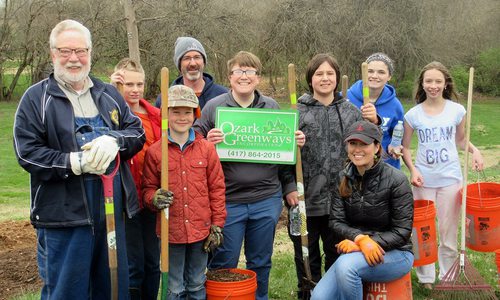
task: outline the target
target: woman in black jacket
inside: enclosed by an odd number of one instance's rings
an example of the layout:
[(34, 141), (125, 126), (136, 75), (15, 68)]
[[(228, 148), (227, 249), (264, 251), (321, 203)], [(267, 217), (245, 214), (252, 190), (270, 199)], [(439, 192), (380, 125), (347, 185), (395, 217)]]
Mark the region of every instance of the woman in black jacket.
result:
[(381, 147), (382, 132), (377, 126), (365, 121), (358, 121), (349, 127), (345, 140), (349, 161), (341, 176), (341, 181), (338, 192), (332, 204), (329, 225), (342, 240), (336, 247), (341, 256), (323, 277), (313, 291), (312, 299), (362, 299), (362, 281), (388, 282), (401, 277), (410, 271), (413, 263), (413, 257), (410, 237), (413, 223), (413, 199), (410, 186), (404, 173), (384, 163), (380, 158), (382, 152)]

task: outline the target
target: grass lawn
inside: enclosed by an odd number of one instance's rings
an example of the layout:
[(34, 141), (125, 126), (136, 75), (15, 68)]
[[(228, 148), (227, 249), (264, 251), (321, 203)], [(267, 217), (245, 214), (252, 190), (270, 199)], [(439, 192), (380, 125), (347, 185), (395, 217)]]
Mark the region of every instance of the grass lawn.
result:
[(29, 219), (29, 175), (19, 165), (15, 156), (13, 146), (13, 122), (15, 111), (17, 107), (17, 103), (0, 103), (0, 151), (1, 155), (0, 162), (0, 221), (22, 219)]
[[(13, 117), (18, 103), (0, 103), (0, 221), (16, 219), (29, 219), (29, 178), (27, 173), (20, 168), (14, 155), (12, 131)], [(497, 100), (485, 100), (473, 104), (471, 141), (480, 148), (487, 161), (487, 168), (479, 181), (500, 181), (500, 167), (498, 160), (500, 149), (499, 136), (500, 124), (495, 118), (500, 115), (500, 106)], [(297, 284), (293, 259), (293, 247), (286, 233), (286, 228), (277, 232), (270, 283), (270, 299), (296, 299), (296, 288)], [(467, 256), (489, 284), (495, 287), (498, 294), (497, 277), (493, 253), (482, 253), (468, 250)], [(424, 299), (429, 296), (428, 292), (420, 288), (416, 281), (416, 276), (412, 273), (412, 279), (414, 299)], [(34, 299), (40, 296), (30, 294), (16, 299), (20, 300)], [(478, 174), (470, 172), (469, 177), (469, 182), (476, 182)], [(415, 104), (404, 102), (404, 106), (406, 111)], [(416, 149), (416, 141), (413, 141), (412, 148)]]

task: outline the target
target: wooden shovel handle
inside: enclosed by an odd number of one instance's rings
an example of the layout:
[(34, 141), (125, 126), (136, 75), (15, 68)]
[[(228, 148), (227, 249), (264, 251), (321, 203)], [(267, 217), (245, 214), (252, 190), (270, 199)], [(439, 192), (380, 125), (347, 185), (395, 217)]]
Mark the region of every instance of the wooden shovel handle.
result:
[[(161, 149), (162, 153), (161, 160), (161, 188), (169, 191), (168, 174), (168, 95), (169, 73), (168, 68), (164, 67), (161, 70), (161, 114), (162, 118), (161, 127)], [(162, 210), (160, 223), (161, 225), (161, 254), (160, 268), (162, 273), (169, 272), (169, 237), (168, 233), (169, 229), (168, 219), (169, 217), (168, 208)]]
[(341, 88), (342, 90), (342, 94), (343, 98), (347, 98), (348, 81), (348, 77), (347, 75), (343, 75), (342, 78), (342, 84)]
[(295, 65), (291, 63), (288, 66), (288, 85), (290, 100), (291, 107), (292, 109), (296, 109), (297, 102), (296, 87), (296, 76)]
[(461, 246), (462, 254), (465, 250), (465, 235), (466, 229), (465, 225), (466, 211), (466, 206), (467, 186), (469, 163), (469, 153), (470, 131), (472, 104), (473, 86), (474, 69), (472, 66), (469, 71), (468, 95), (467, 100), (466, 118), (465, 133), (465, 140), (466, 140), (464, 157), (463, 174), (462, 200), (461, 213)]
[(363, 103), (364, 105), (368, 104), (370, 101), (369, 95), (368, 78), (368, 64), (365, 62), (363, 62), (361, 66), (362, 72), (362, 85)]

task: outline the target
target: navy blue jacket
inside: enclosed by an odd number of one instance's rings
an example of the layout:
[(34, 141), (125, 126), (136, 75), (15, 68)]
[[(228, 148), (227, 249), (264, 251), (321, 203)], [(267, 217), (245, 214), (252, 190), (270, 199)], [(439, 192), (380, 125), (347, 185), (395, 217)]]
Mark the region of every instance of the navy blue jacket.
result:
[[(51, 74), (50, 77), (30, 87), (22, 97), (15, 115), (14, 128), (14, 149), (20, 165), (30, 174), (31, 196), (31, 204), (30, 215), (31, 223), (36, 227), (67, 227), (87, 225), (92, 225), (88, 203), (84, 190), (83, 176), (77, 176), (72, 172), (69, 156), (70, 152), (82, 151), (77, 146), (74, 127), (75, 122), (73, 109), (72, 105), (58, 85), (54, 78)], [(133, 115), (122, 97), (114, 87), (99, 80), (92, 78), (93, 86), (90, 90), (96, 106), (110, 130), (107, 134), (117, 138), (121, 160), (120, 171), (122, 182), (122, 192), (127, 213), (129, 218), (139, 211), (139, 206), (134, 183), (129, 167), (126, 162), (142, 149), (145, 140), (145, 136), (140, 119)]]
[[(228, 92), (228, 89), (225, 87), (215, 83), (213, 77), (207, 73), (203, 73), (203, 78), (205, 82), (205, 85), (202, 91), (200, 96), (198, 97), (199, 101), (200, 108), (202, 109), (208, 101), (220, 95)], [(183, 85), (183, 75), (173, 81), (172, 85)], [(158, 95), (155, 104), (156, 107), (161, 108), (161, 95)]]

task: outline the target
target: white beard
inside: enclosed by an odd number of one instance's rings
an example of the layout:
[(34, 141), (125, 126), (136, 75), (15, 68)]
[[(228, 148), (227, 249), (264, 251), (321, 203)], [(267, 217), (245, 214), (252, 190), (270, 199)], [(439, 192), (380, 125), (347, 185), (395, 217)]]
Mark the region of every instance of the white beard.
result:
[[(75, 64), (68, 63), (63, 67), (58, 61), (54, 65), (54, 74), (64, 82), (71, 85), (83, 82), (89, 74), (91, 65), (90, 59), (86, 67), (79, 63)], [(77, 73), (70, 73), (65, 69), (70, 67), (82, 67), (81, 71)]]

